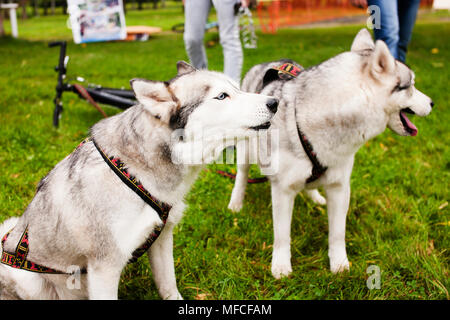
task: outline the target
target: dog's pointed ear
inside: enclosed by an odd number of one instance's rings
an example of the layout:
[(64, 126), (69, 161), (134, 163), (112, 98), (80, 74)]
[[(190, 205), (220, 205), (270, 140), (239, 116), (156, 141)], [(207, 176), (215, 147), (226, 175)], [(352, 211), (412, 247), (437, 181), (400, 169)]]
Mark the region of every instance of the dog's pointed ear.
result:
[(130, 84), (139, 103), (154, 116), (163, 122), (168, 124), (171, 116), (175, 113), (179, 106), (179, 101), (172, 91), (167, 83), (154, 81), (143, 79), (131, 79)]
[(196, 70), (193, 66), (184, 61), (178, 61), (177, 64), (177, 71), (178, 75), (181, 75), (186, 74), (192, 72)]
[(388, 48), (386, 44), (381, 40), (377, 40), (375, 44), (375, 48), (370, 58), (370, 62), (371, 72), (373, 76), (377, 77), (383, 74), (391, 73), (395, 71), (395, 60)]
[(374, 42), (370, 33), (367, 29), (363, 28), (357, 34), (354, 39), (351, 47), (351, 51), (355, 52), (356, 51), (369, 50), (373, 50), (375, 46)]

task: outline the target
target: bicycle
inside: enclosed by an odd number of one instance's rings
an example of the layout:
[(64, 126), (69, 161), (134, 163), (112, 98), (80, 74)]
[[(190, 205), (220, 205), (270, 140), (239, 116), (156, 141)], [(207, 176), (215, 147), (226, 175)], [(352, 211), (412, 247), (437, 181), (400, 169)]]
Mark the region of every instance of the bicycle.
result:
[[(86, 86), (76, 83), (71, 83), (67, 81), (66, 76), (69, 58), (66, 54), (67, 41), (56, 41), (48, 44), (49, 47), (54, 47), (59, 46), (60, 48), (58, 64), (54, 69), (58, 73), (55, 98), (54, 98), (53, 102), (55, 106), (53, 114), (53, 126), (58, 128), (63, 109), (62, 96), (64, 92), (71, 92), (75, 93), (81, 98), (85, 99), (90, 103), (105, 117), (108, 117), (97, 103), (103, 103), (124, 110), (136, 104), (134, 93), (132, 90), (121, 88), (110, 88), (95, 84), (89, 84)], [(76, 77), (77, 82), (85, 82), (85, 80), (81, 77)]]

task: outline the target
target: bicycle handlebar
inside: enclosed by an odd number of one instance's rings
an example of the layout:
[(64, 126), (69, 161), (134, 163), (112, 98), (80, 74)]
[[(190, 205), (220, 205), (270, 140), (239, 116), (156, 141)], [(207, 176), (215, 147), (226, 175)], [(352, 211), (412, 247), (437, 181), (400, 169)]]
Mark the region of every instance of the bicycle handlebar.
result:
[(53, 118), (53, 125), (58, 128), (59, 120), (60, 116), (63, 109), (61, 99), (64, 89), (64, 80), (66, 73), (65, 59), (66, 55), (66, 51), (67, 41), (54, 41), (56, 42), (51, 42), (47, 45), (50, 47), (60, 46), (60, 52), (58, 64), (54, 69), (58, 74), (56, 90), (56, 95), (54, 101), (55, 106)]

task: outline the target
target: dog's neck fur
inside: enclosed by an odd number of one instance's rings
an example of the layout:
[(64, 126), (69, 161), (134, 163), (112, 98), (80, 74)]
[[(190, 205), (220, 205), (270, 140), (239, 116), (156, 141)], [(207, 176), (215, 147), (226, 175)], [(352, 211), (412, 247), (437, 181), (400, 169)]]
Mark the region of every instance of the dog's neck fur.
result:
[[(126, 165), (129, 172), (142, 182), (145, 188), (157, 198), (170, 204), (181, 201), (203, 166), (202, 164), (213, 160), (214, 156), (221, 150), (218, 144), (203, 146), (195, 141), (178, 141), (174, 136), (174, 130), (152, 115), (141, 106), (137, 105), (117, 115), (101, 121), (92, 127), (91, 134), (101, 148), (110, 156), (118, 156)], [(136, 140), (139, 144), (130, 144)]]

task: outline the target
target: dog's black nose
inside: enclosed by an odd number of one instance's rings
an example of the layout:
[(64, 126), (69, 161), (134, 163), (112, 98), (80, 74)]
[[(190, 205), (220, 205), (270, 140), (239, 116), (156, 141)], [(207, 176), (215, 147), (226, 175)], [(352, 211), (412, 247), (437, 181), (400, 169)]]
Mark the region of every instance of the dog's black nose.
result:
[(434, 102), (432, 100), (430, 103), (431, 108), (435, 107), (434, 106)]
[(276, 113), (277, 111), (278, 103), (279, 103), (278, 99), (272, 98), (267, 101), (266, 105), (271, 112)]

